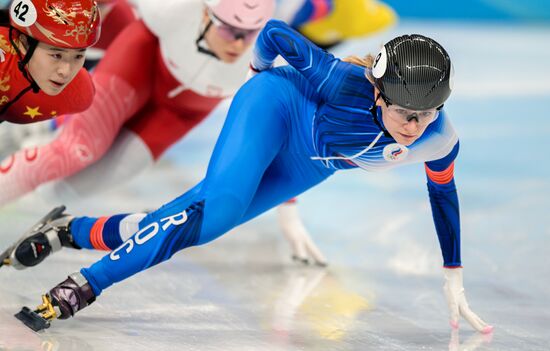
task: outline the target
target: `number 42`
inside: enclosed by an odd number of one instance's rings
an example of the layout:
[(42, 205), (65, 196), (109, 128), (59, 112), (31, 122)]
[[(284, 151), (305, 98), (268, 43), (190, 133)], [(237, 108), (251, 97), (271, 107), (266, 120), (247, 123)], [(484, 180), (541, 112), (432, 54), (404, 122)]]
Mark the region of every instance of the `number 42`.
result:
[(14, 11), (15, 14), (18, 19), (24, 22), (26, 21), (25, 15), (26, 15), (29, 9), (29, 6), (21, 1), (15, 6)]

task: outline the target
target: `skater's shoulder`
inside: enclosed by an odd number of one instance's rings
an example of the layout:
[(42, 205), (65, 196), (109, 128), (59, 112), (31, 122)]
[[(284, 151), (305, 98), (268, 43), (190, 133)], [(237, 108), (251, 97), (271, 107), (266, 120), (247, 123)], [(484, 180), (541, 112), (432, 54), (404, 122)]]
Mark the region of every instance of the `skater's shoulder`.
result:
[(10, 71), (18, 69), (15, 64), (17, 53), (15, 49), (9, 39), (9, 29), (6, 27), (0, 27), (0, 71), (1, 75), (0, 79), (4, 80), (6, 79), (5, 75), (10, 73)]

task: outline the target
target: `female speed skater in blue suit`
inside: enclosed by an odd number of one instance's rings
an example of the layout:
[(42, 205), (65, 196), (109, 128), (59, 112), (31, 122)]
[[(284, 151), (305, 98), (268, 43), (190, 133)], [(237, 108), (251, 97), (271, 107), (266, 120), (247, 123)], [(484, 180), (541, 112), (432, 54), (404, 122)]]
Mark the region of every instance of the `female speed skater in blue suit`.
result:
[[(432, 39), (419, 35), (404, 35), (389, 41), (375, 58), (351, 58), (343, 61), (318, 48), (283, 22), (272, 19), (258, 36), (251, 68), (259, 73), (242, 86), (234, 99), (209, 163), (205, 178), (186, 193), (149, 214), (122, 214), (100, 218), (61, 216), (50, 221), (17, 245), (7, 260), (17, 268), (38, 264), (50, 253), (63, 247), (82, 248), (100, 247), (111, 252), (93, 265), (71, 275), (43, 296), (44, 304), (20, 318), (30, 326), (38, 319), (47, 324), (52, 319), (66, 319), (90, 304), (109, 286), (168, 259), (175, 253), (187, 247), (208, 243), (235, 227), (320, 183), (337, 171), (359, 167), (368, 170), (381, 170), (412, 163), (424, 163), (433, 216), (443, 258), (445, 283), (444, 290), (451, 313), (451, 325), (457, 329), (459, 317), (463, 317), (478, 331), (488, 333), (493, 329), (470, 310), (464, 294), (460, 253), (460, 232), (458, 200), (453, 176), (454, 162), (459, 147), (458, 138), (442, 106), (451, 93), (453, 75), (451, 61), (445, 49)], [(280, 68), (270, 68), (279, 54), (290, 64)]]

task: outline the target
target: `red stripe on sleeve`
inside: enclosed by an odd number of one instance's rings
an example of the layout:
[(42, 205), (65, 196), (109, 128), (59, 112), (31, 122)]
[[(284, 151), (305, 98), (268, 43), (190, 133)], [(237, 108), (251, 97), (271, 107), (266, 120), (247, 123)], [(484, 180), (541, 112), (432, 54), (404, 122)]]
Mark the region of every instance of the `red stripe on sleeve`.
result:
[(103, 239), (103, 229), (105, 224), (109, 217), (100, 217), (94, 224), (91, 229), (90, 234), (90, 241), (93, 247), (98, 250), (110, 251), (111, 249), (107, 247)]
[(454, 176), (454, 162), (452, 162), (447, 169), (446, 169), (442, 171), (433, 171), (429, 169), (427, 165), (425, 165), (425, 167), (426, 173), (430, 180), (438, 184), (446, 184), (450, 182), (453, 178)]

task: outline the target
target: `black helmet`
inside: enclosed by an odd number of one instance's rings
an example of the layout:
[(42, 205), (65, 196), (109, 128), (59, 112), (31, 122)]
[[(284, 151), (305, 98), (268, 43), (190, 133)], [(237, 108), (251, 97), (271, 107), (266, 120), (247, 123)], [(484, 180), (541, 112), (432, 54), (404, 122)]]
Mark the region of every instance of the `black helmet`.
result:
[(418, 34), (399, 36), (386, 43), (375, 59), (372, 71), (376, 87), (380, 90), (382, 96), (386, 102), (415, 110), (423, 110), (442, 107), (444, 103), (451, 93), (453, 68), (448, 54), (442, 46), (432, 39)]

